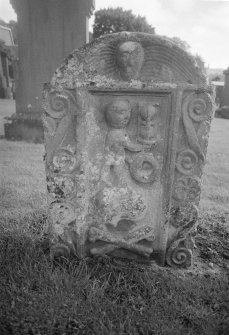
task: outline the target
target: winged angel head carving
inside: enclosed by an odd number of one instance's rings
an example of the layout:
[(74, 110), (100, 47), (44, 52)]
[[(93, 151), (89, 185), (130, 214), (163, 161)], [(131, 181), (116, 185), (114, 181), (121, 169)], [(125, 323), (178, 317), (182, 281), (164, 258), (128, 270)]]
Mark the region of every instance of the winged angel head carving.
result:
[(122, 32), (105, 36), (104, 41), (100, 39), (92, 45), (92, 51), (86, 58), (86, 64), (90, 65), (88, 69), (93, 65), (95, 73), (112, 79), (126, 81), (137, 80), (146, 82), (150, 81), (157, 82), (174, 83), (179, 82), (193, 84), (203, 84), (207, 81), (200, 69), (196, 68), (194, 58), (183, 50), (170, 40), (159, 36), (140, 33), (132, 33)]
[(121, 78), (125, 80), (137, 79), (138, 77), (144, 61), (144, 51), (141, 45), (137, 42), (129, 41), (127, 41), (120, 44), (117, 49), (116, 58), (117, 65), (120, 73)]

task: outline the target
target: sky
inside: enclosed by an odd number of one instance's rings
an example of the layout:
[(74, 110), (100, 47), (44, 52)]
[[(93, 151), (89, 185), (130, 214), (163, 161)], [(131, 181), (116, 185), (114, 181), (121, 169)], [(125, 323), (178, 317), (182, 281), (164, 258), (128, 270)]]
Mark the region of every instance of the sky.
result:
[[(138, 0), (95, 0), (96, 4), (95, 10), (111, 7), (121, 7), (126, 10), (132, 10), (133, 14), (138, 15), (145, 16), (148, 23), (152, 25), (155, 29), (157, 34), (172, 37), (176, 36), (187, 42), (191, 47), (191, 52), (194, 54), (198, 53), (205, 60), (205, 65), (214, 68), (225, 68), (229, 67), (229, 0)], [(8, 0), (0, 0), (0, 17), (6, 21), (16, 19), (16, 15), (11, 6)], [(93, 16), (90, 21), (90, 26), (92, 31), (93, 20)]]

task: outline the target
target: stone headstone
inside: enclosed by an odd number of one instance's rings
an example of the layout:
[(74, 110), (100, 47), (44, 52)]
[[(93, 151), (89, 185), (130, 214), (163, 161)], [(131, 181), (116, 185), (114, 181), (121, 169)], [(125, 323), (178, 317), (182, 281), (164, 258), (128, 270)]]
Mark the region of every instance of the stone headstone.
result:
[(228, 106), (229, 108), (229, 67), (223, 72), (225, 76), (224, 86), (223, 95), (223, 100), (222, 105), (224, 106)]
[(201, 189), (201, 177), (205, 160), (210, 124), (213, 108), (211, 87), (207, 86), (205, 77), (197, 67), (193, 58), (168, 39), (149, 34), (124, 32), (105, 36), (72, 53), (55, 73), (50, 84), (44, 89), (44, 105), (43, 122), (45, 130), (47, 187), (48, 191), (50, 231), (53, 257), (75, 255), (79, 257), (105, 255), (128, 258), (149, 262), (154, 260), (161, 265), (168, 264), (175, 267), (187, 267), (191, 265), (193, 244), (191, 236), (197, 219), (199, 198)]

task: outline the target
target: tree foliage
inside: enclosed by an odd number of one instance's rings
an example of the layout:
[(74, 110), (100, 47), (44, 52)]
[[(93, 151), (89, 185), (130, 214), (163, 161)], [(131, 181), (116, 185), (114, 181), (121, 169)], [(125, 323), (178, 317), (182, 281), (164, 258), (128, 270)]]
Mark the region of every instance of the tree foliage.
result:
[[(187, 42), (183, 40), (178, 37), (174, 37), (170, 39), (174, 42), (181, 48), (185, 51), (188, 52), (190, 52), (191, 47)], [(205, 73), (206, 71), (205, 67), (205, 63), (202, 57), (198, 54), (194, 55), (195, 60), (199, 68)]]
[(173, 37), (171, 38), (173, 42), (175, 42), (179, 47), (188, 52), (188, 50), (189, 52), (191, 48), (189, 44), (185, 41), (178, 37)]
[(196, 54), (195, 57), (196, 62), (199, 68), (205, 73), (206, 73), (205, 64), (205, 63), (202, 57), (198, 54)]
[(106, 34), (119, 32), (124, 31), (138, 32), (142, 32), (154, 34), (154, 29), (151, 25), (147, 23), (146, 18), (139, 15), (137, 16), (133, 14), (131, 10), (124, 10), (120, 7), (116, 8), (111, 8), (99, 10), (95, 12), (95, 19), (93, 27), (93, 38), (96, 38)]

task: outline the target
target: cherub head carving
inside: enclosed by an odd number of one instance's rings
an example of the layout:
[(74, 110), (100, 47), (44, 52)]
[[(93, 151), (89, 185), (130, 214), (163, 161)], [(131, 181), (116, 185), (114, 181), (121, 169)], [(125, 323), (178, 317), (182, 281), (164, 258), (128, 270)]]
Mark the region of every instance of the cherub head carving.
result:
[(131, 41), (121, 43), (118, 47), (117, 52), (117, 63), (120, 73), (121, 78), (125, 80), (138, 79), (138, 77), (144, 61), (144, 51), (140, 43)]
[(113, 101), (106, 106), (105, 115), (107, 122), (112, 128), (121, 129), (126, 127), (130, 119), (131, 113), (131, 107), (129, 101), (125, 99), (118, 99)]
[(155, 139), (156, 133), (157, 116), (159, 104), (155, 103), (153, 104), (147, 104), (140, 106), (139, 105), (138, 124), (138, 141), (142, 143), (148, 144), (152, 144), (155, 142), (156, 138)]
[(140, 108), (140, 115), (141, 119), (147, 122), (149, 122), (153, 120), (155, 116), (158, 111), (159, 104), (146, 104), (148, 105), (142, 106)]

